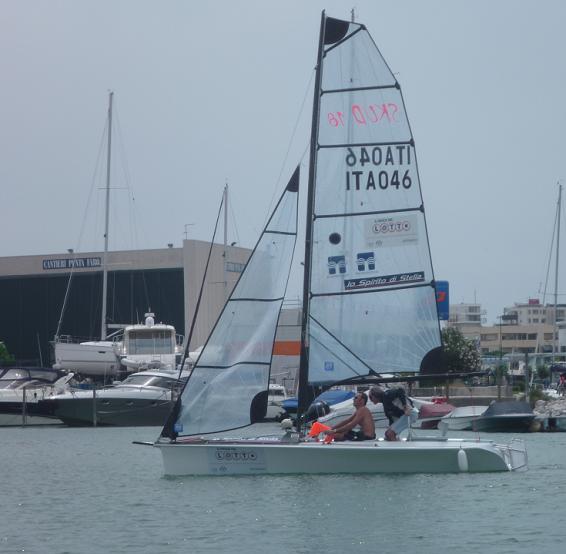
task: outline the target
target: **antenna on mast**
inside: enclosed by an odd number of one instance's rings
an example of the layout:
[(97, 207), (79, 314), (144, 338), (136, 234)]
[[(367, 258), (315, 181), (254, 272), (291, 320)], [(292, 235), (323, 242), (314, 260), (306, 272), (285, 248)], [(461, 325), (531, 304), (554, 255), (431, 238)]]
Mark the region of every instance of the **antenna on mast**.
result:
[(355, 8), (352, 8), (351, 11), (351, 22), (354, 23), (355, 21)]

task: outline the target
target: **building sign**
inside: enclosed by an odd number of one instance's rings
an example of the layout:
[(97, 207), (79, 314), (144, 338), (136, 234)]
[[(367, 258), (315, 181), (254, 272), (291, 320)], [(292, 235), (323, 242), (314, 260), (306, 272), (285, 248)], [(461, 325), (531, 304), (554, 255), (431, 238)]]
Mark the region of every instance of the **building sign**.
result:
[(442, 320), (449, 320), (449, 285), (448, 281), (436, 281), (436, 295), (438, 311), (439, 319)]
[(75, 258), (53, 259), (44, 259), (42, 263), (43, 270), (78, 269), (85, 269), (98, 268), (102, 266), (102, 261), (101, 257), (92, 257), (88, 258)]

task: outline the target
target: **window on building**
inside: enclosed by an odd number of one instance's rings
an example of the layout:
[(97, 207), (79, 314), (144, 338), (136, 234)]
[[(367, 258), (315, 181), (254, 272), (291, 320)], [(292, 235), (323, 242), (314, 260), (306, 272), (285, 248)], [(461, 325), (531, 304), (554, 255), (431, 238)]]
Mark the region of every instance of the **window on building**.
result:
[(233, 262), (226, 262), (226, 270), (232, 272), (236, 272), (240, 273), (244, 270), (245, 264)]

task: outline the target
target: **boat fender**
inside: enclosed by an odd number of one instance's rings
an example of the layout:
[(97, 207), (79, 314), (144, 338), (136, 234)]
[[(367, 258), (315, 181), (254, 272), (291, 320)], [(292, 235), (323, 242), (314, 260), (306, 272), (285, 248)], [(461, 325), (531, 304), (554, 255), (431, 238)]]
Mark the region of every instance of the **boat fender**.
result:
[(468, 472), (469, 467), (467, 455), (464, 449), (460, 448), (457, 455), (458, 463), (458, 467), (460, 472)]

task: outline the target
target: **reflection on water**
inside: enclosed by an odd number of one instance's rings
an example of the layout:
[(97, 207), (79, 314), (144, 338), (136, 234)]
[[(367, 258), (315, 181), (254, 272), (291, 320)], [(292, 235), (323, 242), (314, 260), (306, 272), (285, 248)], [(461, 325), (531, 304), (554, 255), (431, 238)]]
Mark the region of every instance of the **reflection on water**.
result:
[[(163, 478), (160, 452), (152, 448), (133, 445), (132, 440), (151, 441), (160, 433), (158, 428), (114, 428), (80, 429), (56, 428), (0, 428), (0, 465), (3, 475), (0, 553), (91, 553), (272, 552), (387, 552), (398, 548), (420, 553), (436, 553), (440, 547), (461, 552), (518, 553), (562, 548), (563, 534), (560, 525), (566, 491), (566, 433), (524, 435), (529, 453), (529, 472), (516, 474), (337, 476), (252, 476)], [(253, 430), (254, 434), (263, 435), (278, 431), (277, 425), (265, 425)], [(511, 436), (489, 435), (493, 439), (506, 443)]]

